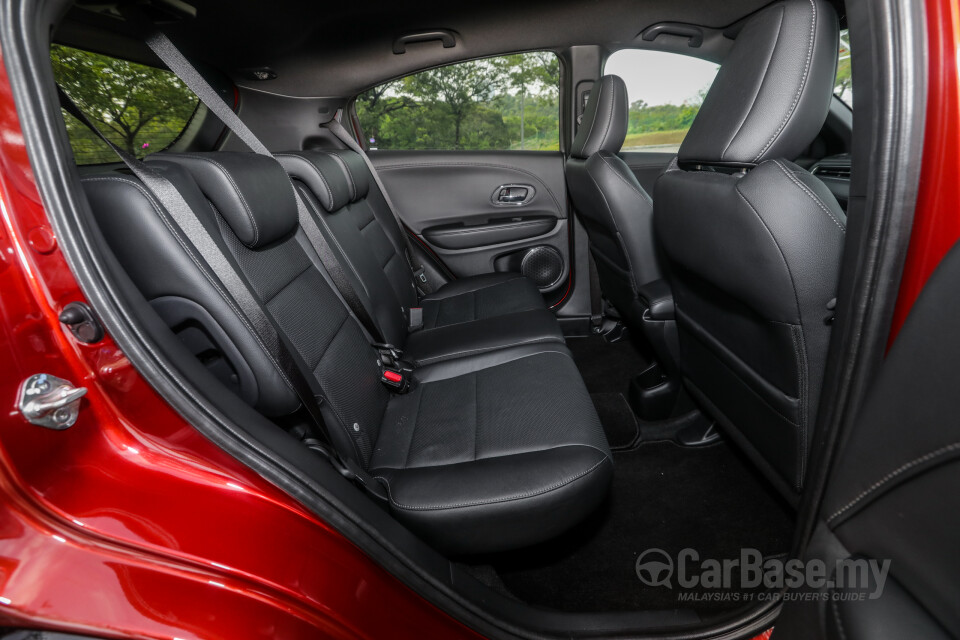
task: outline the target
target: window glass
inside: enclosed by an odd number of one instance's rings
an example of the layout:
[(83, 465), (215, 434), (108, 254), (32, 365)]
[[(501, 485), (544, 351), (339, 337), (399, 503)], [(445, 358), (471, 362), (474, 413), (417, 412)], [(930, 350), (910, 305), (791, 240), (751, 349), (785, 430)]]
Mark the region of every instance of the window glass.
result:
[[(198, 98), (171, 72), (61, 45), (52, 45), (51, 56), (55, 80), (78, 106), (113, 143), (139, 157), (165, 149), (179, 137), (197, 109)], [(76, 119), (64, 112), (65, 123), (77, 164), (93, 164), (119, 161), (117, 156), (94, 134)]]
[(841, 100), (848, 106), (852, 108), (853, 104), (853, 98), (851, 68), (851, 53), (849, 43), (849, 35), (848, 30), (844, 29), (840, 33), (838, 64), (834, 92), (837, 98)]
[(718, 64), (684, 55), (650, 50), (625, 49), (613, 53), (606, 62), (604, 73), (618, 75), (625, 81), (630, 102), (628, 133), (623, 147), (624, 151), (676, 152), (690, 127), (719, 69)]
[(366, 138), (372, 149), (417, 150), (559, 150), (559, 59), (551, 52), (533, 52), (466, 62), (421, 72), (377, 86), (356, 97), (356, 111)]

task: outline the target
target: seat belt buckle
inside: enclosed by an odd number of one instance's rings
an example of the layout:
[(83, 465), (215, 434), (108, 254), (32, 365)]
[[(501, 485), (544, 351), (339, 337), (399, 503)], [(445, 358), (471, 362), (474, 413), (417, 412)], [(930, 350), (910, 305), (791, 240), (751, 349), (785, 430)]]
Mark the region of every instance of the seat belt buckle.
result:
[(415, 279), (420, 281), (421, 283), (425, 284), (429, 283), (425, 271), (425, 267), (421, 266), (415, 270), (413, 274)]
[(403, 355), (403, 351), (391, 344), (387, 343), (372, 343), (372, 346), (378, 351), (379, 362), (382, 367), (393, 368), (399, 368), (399, 364)]
[(381, 382), (390, 389), (393, 393), (404, 393), (409, 390), (409, 382), (403, 370), (398, 368), (385, 367), (381, 367)]
[(417, 331), (423, 327), (423, 311), (422, 307), (410, 307), (407, 312), (408, 326), (408, 331), (411, 332)]

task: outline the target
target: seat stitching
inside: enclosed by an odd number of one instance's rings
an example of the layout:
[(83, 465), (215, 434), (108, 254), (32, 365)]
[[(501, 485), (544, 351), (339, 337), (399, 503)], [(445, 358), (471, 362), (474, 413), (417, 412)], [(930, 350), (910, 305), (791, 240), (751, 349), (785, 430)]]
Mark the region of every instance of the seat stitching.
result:
[(581, 149), (581, 153), (585, 153), (585, 148), (589, 141), (597, 120), (596, 114), (600, 107), (600, 100), (603, 95), (604, 84), (601, 79), (599, 88), (598, 89), (596, 97), (597, 101), (597, 109), (594, 113), (594, 117), (591, 121), (589, 130), (584, 138), (584, 142)]
[(477, 372), (474, 372), (473, 376), (474, 384), (474, 428), (473, 451), (473, 460), (476, 461), (477, 457), (477, 444), (479, 436), (479, 388), (479, 376)]
[(960, 442), (954, 442), (912, 460), (893, 470), (871, 485), (835, 512), (827, 520), (827, 524), (831, 523), (843, 514), (885, 485), (916, 466), (925, 463), (952, 452), (960, 450)]
[(807, 80), (813, 56), (817, 17), (817, 9), (814, 0), (809, 0), (812, 9), (808, 49), (800, 85), (795, 95), (790, 109), (784, 117), (777, 130), (770, 138), (753, 160), (757, 162), (783, 131), (787, 123), (795, 111), (806, 85)]
[(189, 157), (198, 160), (207, 162), (217, 167), (229, 181), (233, 187), (241, 201), (253, 227), (254, 233), (254, 244), (258, 244), (259, 238), (259, 229), (255, 218), (242, 192), (239, 188), (231, 174), (218, 162), (208, 157), (195, 154), (186, 153), (181, 156)]
[(597, 155), (613, 172), (615, 176), (625, 184), (633, 191), (652, 204), (652, 199), (643, 189), (638, 189), (636, 185), (631, 184), (627, 179), (622, 176), (608, 160), (605, 156), (599, 153)]
[(805, 475), (807, 448), (808, 403), (809, 401), (807, 371), (806, 347), (802, 329), (798, 325), (791, 325), (791, 335), (797, 360), (797, 380), (800, 409), (798, 436), (799, 441), (798, 446), (799, 457), (798, 462), (798, 475), (795, 485), (796, 490), (800, 490), (802, 486), (802, 481)]
[(847, 638), (845, 629), (840, 615), (839, 608), (839, 603), (837, 599), (831, 598), (831, 607), (833, 611), (835, 620), (841, 640), (846, 640)]
[(474, 506), (478, 506), (516, 501), (545, 494), (563, 487), (591, 473), (603, 464), (609, 461), (609, 457), (605, 455), (602, 459), (586, 470), (579, 473), (568, 479), (559, 482), (545, 488), (515, 496), (486, 500), (481, 500), (458, 503), (450, 505), (434, 505), (418, 506), (406, 505), (398, 502), (394, 499), (388, 478), (381, 476), (374, 476), (378, 480), (382, 480), (386, 485), (390, 502), (398, 508), (406, 510), (417, 511), (452, 509)]
[(616, 100), (616, 83), (611, 80), (611, 98), (609, 101), (609, 106), (608, 115), (604, 131), (601, 137), (598, 147), (598, 153), (602, 148), (607, 138), (612, 122), (612, 117)]
[[(525, 276), (519, 275), (517, 276), (508, 278), (497, 282), (482, 286), (459, 293), (437, 298), (438, 297), (425, 297), (420, 300), (423, 301), (440, 301), (451, 300), (457, 297), (464, 296), (471, 293), (475, 293), (483, 290), (499, 286), (506, 283), (513, 282), (518, 280), (525, 279)], [(439, 291), (435, 293), (441, 293)]]
[(782, 249), (776, 239), (776, 238), (756, 209), (745, 196), (741, 190), (741, 183), (735, 184), (735, 191), (741, 199), (757, 217), (776, 247), (789, 276), (794, 295), (796, 306), (797, 316), (802, 324), (801, 306), (799, 300), (796, 283)]
[(259, 334), (254, 330), (246, 316), (241, 312), (232, 299), (222, 288), (218, 279), (208, 272), (207, 268), (202, 265), (180, 235), (182, 231), (178, 232), (172, 224), (172, 220), (168, 220), (168, 215), (151, 194), (141, 185), (133, 181), (118, 177), (96, 177), (84, 179), (89, 182), (98, 181), (115, 181), (132, 186), (140, 191), (147, 199), (161, 220), (187, 255), (247, 329), (269, 361), (274, 365), (275, 370), (291, 391), (295, 391), (294, 386), (276, 360), (273, 355), (260, 338)]
[(720, 159), (724, 160), (727, 152), (729, 148), (737, 138), (753, 112), (756, 106), (759, 95), (770, 69), (770, 64), (772, 60), (783, 31), (784, 10), (782, 6), (780, 9), (779, 21), (777, 29), (777, 36), (766, 63), (763, 68), (763, 76), (757, 86), (756, 92), (751, 100), (750, 107), (745, 114), (739, 124), (737, 129), (729, 139), (720, 154)]
[(414, 418), (413, 422), (411, 435), (408, 441), (404, 459), (403, 467), (406, 468), (409, 463), (409, 456), (412, 448), (412, 444), (416, 434), (417, 426), (423, 394), (422, 390), (421, 392), (417, 394), (417, 401), (413, 415)]
[(327, 154), (334, 158), (346, 175), (350, 182), (352, 194), (351, 196), (351, 200), (355, 200), (358, 196), (358, 192), (352, 172), (346, 162), (339, 154), (328, 150)]
[[(349, 256), (342, 246), (333, 230), (327, 222), (324, 216), (313, 204), (310, 198), (305, 197), (306, 194), (301, 194), (303, 200), (305, 204), (315, 214), (308, 216), (317, 228), (317, 231), (322, 234), (317, 223), (317, 218), (328, 232), (330, 239), (328, 243), (336, 246), (343, 259), (335, 258), (338, 263), (345, 261), (356, 278), (367, 297), (371, 302), (371, 295), (366, 285)], [(304, 191), (309, 189), (304, 186)], [(313, 253), (317, 253), (315, 249)]]
[(786, 169), (779, 160), (771, 160), (790, 180), (810, 197), (821, 210), (825, 212), (838, 228), (845, 234), (845, 228), (840, 222), (816, 194), (800, 181)]
[(281, 293), (292, 285), (304, 274), (314, 268), (313, 263), (308, 260), (306, 266), (294, 276), (284, 285), (272, 295), (268, 298), (262, 301), (262, 305), (266, 307), (268, 305)]
[(415, 364), (424, 365), (434, 361), (448, 359), (460, 355), (497, 350), (517, 346), (546, 342), (555, 342), (556, 340), (552, 337), (540, 337), (527, 340), (507, 343), (503, 343), (467, 350), (459, 351), (417, 360)]
[(615, 216), (605, 194), (590, 171), (586, 171), (587, 176), (591, 179), (597, 191), (600, 195), (608, 212), (615, 231), (620, 248), (628, 267), (628, 274), (630, 281), (632, 290), (636, 292), (637, 288), (635, 280), (633, 267), (631, 258), (627, 250)]
[[(744, 381), (744, 387), (768, 408), (786, 421), (791, 425), (799, 427), (793, 419), (785, 415), (777, 408), (772, 405), (757, 391), (753, 387), (749, 380), (735, 371), (735, 370), (720, 359), (720, 364), (728, 371), (739, 380)], [(692, 320), (688, 314), (681, 312), (679, 306), (677, 308), (678, 318), (682, 315), (685, 322), (696, 327), (700, 331), (707, 333), (699, 324)], [(714, 348), (699, 337), (699, 336), (693, 335), (695, 339), (719, 356), (724, 356)], [(753, 367), (737, 358), (747, 368), (755, 373)], [(778, 388), (777, 390), (786, 395), (787, 394)], [(761, 378), (760, 374), (756, 374)]]

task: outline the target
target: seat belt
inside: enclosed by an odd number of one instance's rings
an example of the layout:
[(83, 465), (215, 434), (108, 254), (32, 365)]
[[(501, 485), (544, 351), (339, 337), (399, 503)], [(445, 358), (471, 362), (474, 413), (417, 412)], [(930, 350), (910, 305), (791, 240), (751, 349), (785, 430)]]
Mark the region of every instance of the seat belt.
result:
[(323, 125), (338, 139), (362, 158), (382, 195), (397, 225), (404, 244), (402, 251), (416, 283), (417, 288), (424, 294), (432, 293), (423, 265), (416, 267), (413, 262), (415, 253), (404, 224), (384, 185), (374, 164), (360, 144), (355, 139), (335, 117)]
[(114, 144), (100, 131), (58, 85), (58, 96), (61, 107), (76, 118), (109, 146), (166, 210), (187, 240), (185, 247), (192, 246), (196, 253), (193, 257), (199, 266), (205, 262), (239, 308), (241, 320), (255, 336), (287, 385), (294, 391), (313, 420), (322, 439), (305, 440), (305, 444), (328, 459), (341, 475), (357, 483), (373, 495), (384, 500), (388, 499), (385, 490), (355, 461), (339, 455), (330, 436), (321, 408), (323, 396), (316, 392), (272, 322), (240, 276), (226, 258), (218, 245), (176, 187), (162, 174)]
[[(137, 27), (143, 29), (146, 44), (189, 89), (239, 138), (255, 153), (272, 157), (274, 156), (168, 38), (130, 8), (123, 13)], [(330, 245), (312, 217), (298, 189), (293, 184), (300, 225), (340, 295), (371, 337), (373, 344), (388, 344), (379, 326), (373, 319), (362, 302)]]

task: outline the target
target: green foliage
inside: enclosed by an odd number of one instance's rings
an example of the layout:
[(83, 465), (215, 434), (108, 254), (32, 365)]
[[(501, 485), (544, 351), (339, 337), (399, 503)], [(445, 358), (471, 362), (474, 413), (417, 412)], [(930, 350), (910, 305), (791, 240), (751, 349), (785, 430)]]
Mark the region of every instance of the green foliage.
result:
[(382, 149), (538, 149), (559, 147), (559, 60), (551, 53), (537, 52), (467, 62), (426, 71), (378, 86), (357, 97), (357, 116), (366, 135), (374, 140), (373, 146)]
[(848, 106), (852, 106), (852, 85), (850, 49), (849, 46), (849, 35), (847, 29), (840, 32), (840, 40), (839, 57), (835, 82), (834, 92), (836, 96), (845, 102)]
[[(162, 150), (176, 140), (196, 110), (198, 98), (171, 72), (59, 45), (52, 45), (51, 60), (56, 81), (78, 106), (112, 142), (139, 157)], [(116, 162), (116, 155), (82, 124), (71, 116), (63, 114), (76, 160), (80, 164)]]

